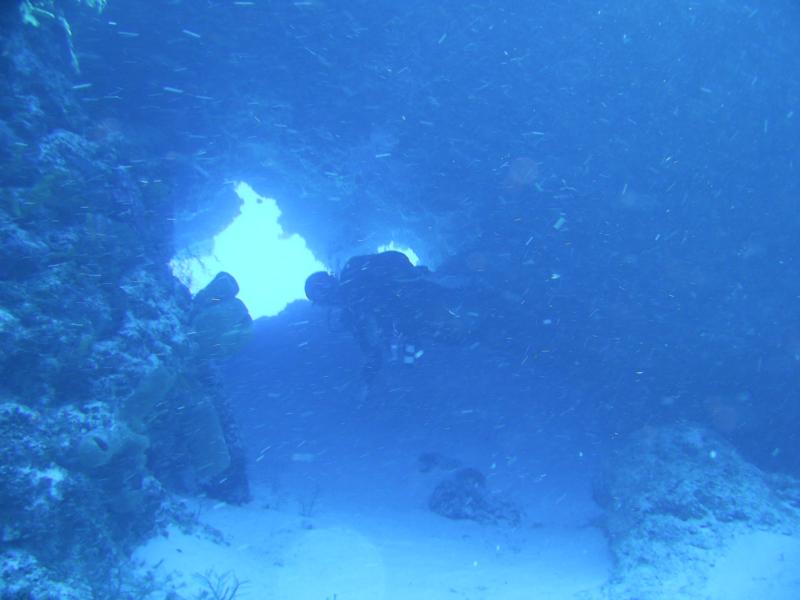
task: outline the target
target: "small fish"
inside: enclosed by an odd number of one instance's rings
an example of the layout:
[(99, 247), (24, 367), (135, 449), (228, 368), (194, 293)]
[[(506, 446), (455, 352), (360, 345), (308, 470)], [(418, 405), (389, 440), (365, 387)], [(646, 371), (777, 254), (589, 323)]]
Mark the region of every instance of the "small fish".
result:
[(109, 446), (107, 442), (100, 437), (98, 436), (92, 436), (92, 439), (99, 448), (104, 451), (108, 451), (109, 450)]

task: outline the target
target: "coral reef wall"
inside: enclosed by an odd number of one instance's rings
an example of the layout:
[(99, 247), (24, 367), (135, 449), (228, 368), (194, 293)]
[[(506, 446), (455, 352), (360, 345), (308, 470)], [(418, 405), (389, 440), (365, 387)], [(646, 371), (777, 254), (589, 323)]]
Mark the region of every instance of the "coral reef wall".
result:
[[(0, 15), (0, 232), (0, 454), (0, 564), (2, 597), (61, 598), (106, 597), (110, 570), (124, 560), (127, 549), (155, 528), (167, 488), (193, 492), (204, 490), (228, 500), (241, 501), (248, 497), (240, 451), (213, 374), (214, 355), (193, 342), (192, 299), (167, 269), (171, 232), (169, 199), (130, 165), (131, 144), (91, 117), (91, 107), (77, 100), (79, 65), (72, 46), (70, 26), (57, 4), (34, 13), (33, 21), (9, 1)], [(218, 450), (214, 463), (199, 465), (195, 452), (198, 435)], [(248, 327), (249, 317), (239, 309), (238, 323), (226, 327)], [(210, 329), (218, 335), (229, 334), (224, 323)]]

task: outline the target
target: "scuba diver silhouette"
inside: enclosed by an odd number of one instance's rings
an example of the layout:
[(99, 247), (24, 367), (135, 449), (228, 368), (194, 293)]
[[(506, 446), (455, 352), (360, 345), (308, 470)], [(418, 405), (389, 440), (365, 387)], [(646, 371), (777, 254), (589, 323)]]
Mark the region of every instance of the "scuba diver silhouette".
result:
[(314, 273), (307, 278), (304, 288), (307, 298), (316, 305), (341, 310), (341, 323), (353, 334), (366, 358), (363, 373), (367, 382), (374, 380), (388, 355), (395, 360), (402, 358), (403, 363), (410, 364), (423, 355), (419, 345), (429, 342), (460, 343), (471, 336), (474, 325), (469, 318), (462, 317), (458, 290), (445, 287), (432, 280), (430, 270), (423, 266), (413, 266), (405, 255), (396, 251), (387, 251), (376, 254), (352, 257), (337, 276), (323, 271)]

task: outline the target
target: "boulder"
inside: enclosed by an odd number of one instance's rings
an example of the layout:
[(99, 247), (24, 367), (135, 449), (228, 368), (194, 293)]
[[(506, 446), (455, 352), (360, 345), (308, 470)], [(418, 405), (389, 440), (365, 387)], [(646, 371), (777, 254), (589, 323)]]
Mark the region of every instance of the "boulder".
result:
[(800, 535), (800, 487), (796, 481), (763, 472), (743, 459), (731, 444), (712, 431), (693, 425), (674, 425), (660, 428), (648, 427), (631, 436), (611, 453), (594, 490), (595, 499), (605, 511), (603, 522), (615, 560), (615, 569), (607, 590), (609, 597), (654, 600), (708, 598), (707, 589), (716, 563), (741, 541), (759, 533), (787, 536)]

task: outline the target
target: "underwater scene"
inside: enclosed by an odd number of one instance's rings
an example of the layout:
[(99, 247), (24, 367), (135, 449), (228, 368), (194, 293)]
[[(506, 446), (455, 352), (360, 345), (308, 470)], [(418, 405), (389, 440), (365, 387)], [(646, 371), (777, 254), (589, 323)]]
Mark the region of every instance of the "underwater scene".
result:
[(800, 4), (791, 0), (467, 0), (3, 0), (0, 17), (0, 600), (800, 600)]

